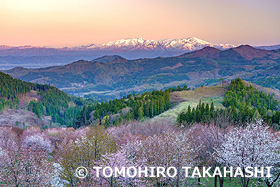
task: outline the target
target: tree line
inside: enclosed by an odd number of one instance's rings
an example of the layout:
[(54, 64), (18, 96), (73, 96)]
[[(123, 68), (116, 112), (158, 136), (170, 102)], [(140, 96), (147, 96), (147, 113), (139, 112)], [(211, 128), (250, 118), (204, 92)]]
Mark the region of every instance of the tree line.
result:
[(92, 105), (85, 106), (77, 118), (74, 128), (78, 128), (82, 126), (87, 126), (93, 122), (100, 123), (107, 127), (112, 124), (117, 125), (124, 120), (130, 121), (131, 120), (140, 120), (146, 117), (149, 118), (160, 114), (165, 111), (169, 109), (171, 105), (170, 102), (170, 95), (169, 90), (165, 90), (155, 91), (150, 92), (146, 92), (142, 94), (130, 94), (121, 98), (121, 99), (112, 100), (108, 102), (103, 102)]

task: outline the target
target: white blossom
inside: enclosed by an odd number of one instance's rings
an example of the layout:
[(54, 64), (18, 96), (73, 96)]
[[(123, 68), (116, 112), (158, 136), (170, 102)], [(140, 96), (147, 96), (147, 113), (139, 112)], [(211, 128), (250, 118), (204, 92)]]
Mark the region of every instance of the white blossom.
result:
[(23, 143), (26, 146), (34, 149), (35, 150), (40, 150), (48, 152), (46, 153), (51, 153), (54, 149), (54, 145), (52, 145), (51, 141), (48, 139), (39, 134), (35, 134), (35, 135), (28, 136), (24, 138)]
[[(280, 160), (280, 156), (278, 148), (279, 138), (276, 134), (271, 131), (268, 126), (262, 125), (262, 121), (258, 121), (255, 123), (250, 124), (245, 128), (236, 128), (232, 131), (226, 135), (225, 140), (220, 147), (216, 149), (216, 158), (218, 162), (227, 166), (236, 168), (237, 167), (245, 168), (246, 167), (268, 167), (275, 166)], [(242, 181), (243, 185), (249, 181), (249, 179), (244, 179), (243, 177)]]

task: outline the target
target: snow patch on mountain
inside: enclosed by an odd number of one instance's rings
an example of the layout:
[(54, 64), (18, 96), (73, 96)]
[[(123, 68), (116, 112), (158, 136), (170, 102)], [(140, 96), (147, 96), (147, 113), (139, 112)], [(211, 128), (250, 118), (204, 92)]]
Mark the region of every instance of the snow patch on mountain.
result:
[(91, 44), (89, 45), (77, 46), (69, 49), (82, 50), (91, 50), (96, 49), (101, 50), (103, 49), (108, 50), (112, 50), (116, 49), (121, 50), (183, 50), (192, 51), (204, 48), (204, 47), (209, 46), (214, 47), (220, 49), (226, 49), (230, 48), (235, 47), (234, 45), (230, 44), (212, 44), (208, 42), (194, 37), (189, 37), (191, 38), (175, 39), (151, 40), (140, 38), (133, 38), (123, 39), (115, 41), (111, 41), (107, 43), (103, 44)]

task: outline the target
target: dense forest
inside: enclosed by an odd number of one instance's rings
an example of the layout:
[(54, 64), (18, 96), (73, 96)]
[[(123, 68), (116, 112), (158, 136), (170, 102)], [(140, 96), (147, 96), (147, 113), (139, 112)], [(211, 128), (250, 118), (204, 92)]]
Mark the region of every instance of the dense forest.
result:
[(170, 102), (170, 93), (177, 91), (189, 90), (189, 86), (183, 85), (182, 86), (172, 87), (165, 90), (146, 92), (141, 95), (139, 94), (130, 94), (119, 99), (112, 100), (108, 102), (97, 103), (93, 105), (85, 106), (77, 118), (74, 127), (78, 128), (82, 126), (87, 126), (94, 122), (103, 124), (107, 127), (112, 124), (117, 125), (121, 122), (125, 120), (129, 121), (132, 120), (140, 120), (144, 118), (151, 118), (160, 114), (165, 111), (169, 109), (171, 105)]
[(29, 93), (32, 90), (36, 91), (38, 96), (39, 100), (31, 100), (28, 105), (27, 109), (35, 113), (40, 119), (42, 115), (51, 116), (52, 118), (52, 122), (61, 124), (62, 125), (73, 126), (74, 121), (75, 117), (79, 114), (84, 104), (91, 104), (92, 101), (79, 98), (71, 96), (50, 85), (44, 85), (29, 83), (16, 79), (14, 79), (10, 76), (1, 72), (0, 73), (0, 111), (6, 108), (19, 108), (19, 96)]
[(46, 89), (42, 90), (38, 90), (38, 94), (43, 98), (41, 100), (37, 102), (33, 101), (29, 102), (28, 109), (34, 112), (40, 119), (41, 115), (51, 116), (52, 118), (52, 122), (58, 123), (62, 125), (66, 125), (68, 127), (72, 127), (75, 122), (76, 118), (77, 115), (81, 112), (84, 105), (88, 105), (96, 102), (90, 99), (85, 99), (72, 96), (69, 95), (52, 86), (50, 86)]
[(31, 101), (28, 106), (28, 110), (29, 110), (35, 113), (38, 117), (39, 118), (41, 118), (41, 115), (51, 116), (52, 118), (52, 122), (58, 123), (62, 125), (65, 125), (69, 127), (73, 126), (75, 118), (81, 111), (83, 106), (85, 102), (80, 102), (81, 100), (80, 98), (78, 101), (76, 97), (70, 97), (70, 96), (54, 87), (48, 87), (48, 88), (39, 92), (38, 95), (40, 95), (42, 99), (39, 101)]
[(108, 102), (104, 102), (98, 103), (91, 105), (85, 106), (81, 112), (77, 117), (74, 127), (78, 128), (82, 126), (87, 126), (94, 122), (102, 124), (106, 127), (113, 124), (117, 125), (126, 119), (127, 121), (134, 120), (140, 120), (144, 118), (150, 118), (154, 116), (158, 115), (165, 111), (169, 109), (171, 105), (170, 102), (170, 93), (176, 91), (189, 90), (190, 88), (185, 85), (181, 85), (183, 86), (172, 87), (165, 90), (146, 92), (142, 94), (130, 94), (119, 99), (112, 100)]
[(164, 91), (160, 90), (161, 91), (146, 92), (141, 95), (140, 94), (136, 95), (131, 94), (125, 97), (107, 102), (98, 103), (96, 104), (84, 107), (77, 119), (77, 121), (75, 124), (75, 128), (82, 126), (86, 126), (95, 121), (100, 122), (107, 127), (112, 123), (116, 125), (120, 123), (123, 120), (131, 120), (135, 119), (140, 120), (146, 117), (152, 117), (158, 115), (163, 112), (170, 108), (170, 96), (168, 90)]
[[(279, 103), (273, 97), (273, 95), (268, 95), (262, 92), (251, 86), (245, 85), (243, 81), (239, 78), (232, 81), (227, 92), (226, 90), (223, 104), (224, 108), (216, 109), (213, 102), (210, 107), (208, 103), (203, 103), (200, 101), (196, 108), (191, 109), (191, 106), (188, 107), (187, 111), (180, 113), (177, 120), (180, 125), (190, 125), (198, 122), (207, 123), (213, 122), (217, 124), (221, 121), (227, 121), (230, 123), (235, 125), (240, 124), (244, 125), (257, 119), (262, 119), (267, 122), (271, 124), (276, 124), (280, 125), (280, 112), (276, 110), (278, 110)], [(223, 120), (220, 118), (224, 118)]]
[(0, 73), (0, 111), (4, 109), (5, 107), (9, 107), (13, 108), (16, 107), (19, 103), (18, 95), (20, 94), (24, 94), (31, 91), (31, 86), (32, 84), (16, 79), (14, 79), (10, 76), (1, 72)]

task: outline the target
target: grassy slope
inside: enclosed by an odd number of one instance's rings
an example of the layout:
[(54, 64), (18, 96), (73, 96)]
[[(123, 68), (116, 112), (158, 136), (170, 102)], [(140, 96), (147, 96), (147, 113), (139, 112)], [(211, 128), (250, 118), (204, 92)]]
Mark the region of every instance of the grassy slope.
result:
[(224, 96), (225, 90), (226, 92), (227, 86), (225, 85), (216, 85), (218, 86), (214, 86), (208, 87), (209, 86), (199, 87), (193, 90), (184, 91), (180, 91), (171, 93), (170, 98), (171, 96), (171, 102), (174, 106), (169, 110), (163, 113), (156, 117), (157, 118), (168, 118), (174, 120), (176, 120), (178, 114), (185, 110), (186, 110), (189, 105), (192, 107), (196, 107), (200, 99), (203, 102), (211, 104), (212, 101), (216, 107), (223, 107), (222, 103)]

